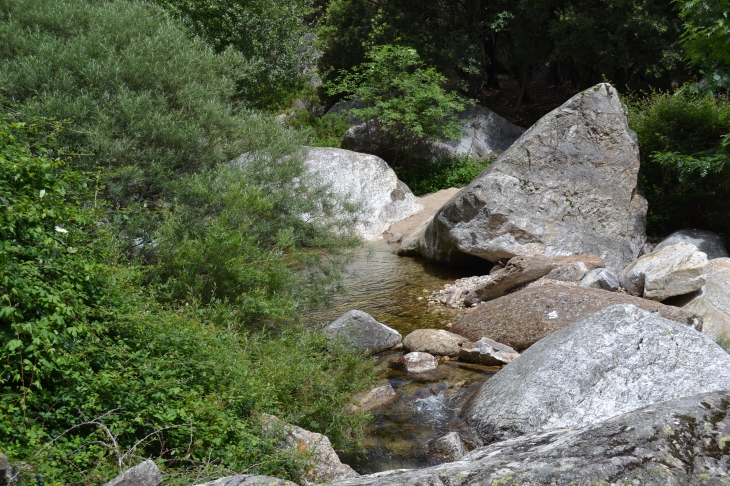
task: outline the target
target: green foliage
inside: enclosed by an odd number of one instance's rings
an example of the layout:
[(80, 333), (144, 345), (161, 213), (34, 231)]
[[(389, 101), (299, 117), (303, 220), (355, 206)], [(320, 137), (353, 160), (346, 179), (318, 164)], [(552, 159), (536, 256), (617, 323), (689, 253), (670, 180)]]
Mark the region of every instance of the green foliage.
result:
[(326, 114), (322, 116), (312, 116), (306, 109), (296, 110), (294, 117), (287, 122), (293, 128), (304, 132), (307, 137), (307, 145), (318, 147), (339, 147), (344, 134), (351, 125), (349, 122), (351, 117), (345, 114)]
[(342, 258), (361, 242), (353, 231), (358, 208), (333, 195), (327, 186), (306, 170), (299, 156), (287, 157), (274, 163), (267, 155), (246, 154), (241, 167), (225, 165), (207, 173), (182, 180), (178, 185), (176, 202), (148, 252), (157, 262), (150, 272), (151, 279), (161, 285), (161, 292), (169, 300), (180, 302), (190, 298), (206, 303), (217, 300), (230, 302), (244, 324), (259, 327), (264, 323), (289, 319), (304, 306), (318, 301), (336, 289)]
[(82, 0), (5, 0), (0, 5), (0, 86), (7, 87), (7, 95), (16, 102), (27, 105), (30, 113), (58, 119), (73, 119), (75, 129), (61, 134), (59, 141), (67, 151), (84, 154), (75, 161), (85, 169), (94, 170), (100, 165), (107, 194), (117, 203), (125, 205), (132, 201), (155, 199), (165, 192), (166, 183), (184, 174), (206, 169), (231, 159), (245, 151), (280, 145), (261, 133), (250, 133), (264, 123), (249, 114), (237, 115), (232, 104), (237, 92), (236, 82), (247, 68), (246, 59), (230, 49), (218, 54), (199, 40), (191, 40), (186, 31), (153, 7), (130, 1), (90, 2)]
[(496, 0), (385, 0), (374, 2), (363, 0), (334, 0), (329, 2), (317, 34), (326, 46), (320, 64), (323, 70), (349, 70), (363, 61), (366, 50), (372, 46), (389, 44), (408, 45), (416, 49), (427, 63), (446, 75), (450, 83), (472, 96), (479, 94), (484, 86), (499, 88), (497, 74), (509, 73), (524, 89), (535, 73), (539, 73), (545, 83), (560, 85), (568, 82), (577, 88), (590, 86), (606, 77), (620, 87), (629, 81), (644, 80), (662, 87), (669, 84), (668, 72), (678, 73), (682, 68), (682, 52), (679, 42), (681, 22), (671, 3), (659, 0), (520, 0), (514, 1)]
[(454, 156), (442, 160), (429, 162), (425, 161), (398, 166), (394, 169), (401, 180), (405, 182), (414, 194), (418, 196), (435, 192), (439, 190), (454, 187), (462, 187), (469, 184), (496, 159), (490, 158), (478, 160), (468, 156)]
[(331, 95), (346, 93), (346, 99), (358, 99), (364, 107), (349, 109), (349, 114), (374, 124), (381, 134), (383, 155), (392, 152), (408, 153), (427, 138), (454, 139), (461, 133), (456, 112), (464, 109), (466, 103), (455, 93), (448, 93), (440, 86), (447, 80), (433, 68), (425, 66), (414, 49), (400, 46), (385, 45), (372, 48), (367, 54), (368, 61), (356, 68), (350, 73), (343, 71), (337, 82), (328, 88)]
[(313, 13), (312, 0), (271, 0), (265, 1), (249, 0), (233, 2), (228, 0), (149, 0), (160, 5), (188, 23), (194, 32), (213, 46), (218, 53), (231, 46), (247, 60), (246, 68), (238, 80), (238, 88), (241, 96), (247, 105), (258, 108), (269, 108), (285, 105), (309, 81), (307, 72), (315, 64), (315, 53), (313, 43), (308, 40), (309, 29), (304, 19)]
[(730, 225), (730, 157), (728, 139), (730, 132), (730, 105), (728, 101), (707, 96), (693, 96), (684, 91), (674, 95), (656, 93), (645, 98), (632, 100), (629, 104), (629, 124), (637, 134), (642, 155), (642, 164), (640, 176), (641, 186), (649, 202), (648, 232), (661, 235), (681, 228), (694, 227), (711, 230), (728, 237), (727, 229)]
[(730, 2), (723, 0), (710, 2), (705, 0), (679, 0), (680, 16), (684, 21), (684, 33), (682, 37), (682, 43), (688, 60), (694, 65), (700, 67), (703, 75), (702, 79), (690, 87), (697, 93), (711, 93), (719, 91), (727, 92), (730, 88), (730, 18)]
[[(119, 257), (119, 245), (104, 223), (102, 203), (87, 207), (90, 177), (73, 171), (54, 155), (53, 140), (61, 126), (41, 120), (31, 126), (18, 123), (5, 114), (0, 119), (0, 231), (0, 390), (0, 445), (23, 474), (40, 474), (45, 484), (98, 484), (146, 458), (155, 458), (171, 484), (190, 484), (198, 480), (244, 472), (270, 474), (296, 479), (307, 472), (307, 458), (278, 448), (278, 435), (262, 427), (259, 412), (267, 412), (312, 430), (326, 432), (339, 448), (355, 448), (362, 417), (343, 412), (350, 397), (370, 383), (372, 364), (356, 353), (330, 345), (323, 335), (294, 325), (299, 304), (307, 295), (307, 280), (294, 274), (292, 266), (308, 269), (327, 282), (312, 264), (326, 257), (327, 242), (344, 239), (327, 231), (348, 227), (348, 223), (313, 223), (304, 220), (291, 204), (302, 203), (298, 211), (329, 204), (326, 186), (313, 186), (313, 199), (305, 199), (305, 187), (293, 187), (291, 178), (303, 172), (296, 158), (274, 164), (253, 160), (243, 170), (227, 167), (180, 182), (186, 186), (160, 234), (155, 251), (171, 282), (191, 282), (191, 292), (166, 306), (173, 285), (144, 285), (146, 269), (130, 265)], [(200, 284), (186, 266), (208, 272), (210, 279)], [(259, 265), (258, 274), (241, 272), (242, 266)], [(277, 334), (260, 328), (266, 323), (279, 324)], [(217, 260), (212, 264), (197, 256), (196, 251)], [(216, 274), (218, 263), (231, 273)], [(200, 249), (190, 248), (195, 237)], [(236, 246), (226, 240), (238, 237)]]

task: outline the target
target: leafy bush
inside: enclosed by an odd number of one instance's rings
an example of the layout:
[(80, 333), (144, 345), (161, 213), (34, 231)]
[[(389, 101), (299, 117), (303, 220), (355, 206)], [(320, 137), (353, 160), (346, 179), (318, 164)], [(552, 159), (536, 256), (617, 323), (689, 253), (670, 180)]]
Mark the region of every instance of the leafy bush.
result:
[[(120, 259), (117, 242), (104, 223), (102, 203), (86, 208), (91, 177), (72, 171), (63, 161), (52, 158), (56, 124), (22, 125), (5, 114), (0, 118), (0, 231), (0, 390), (0, 448), (24, 474), (41, 474), (44, 484), (100, 483), (148, 457), (156, 459), (169, 483), (186, 485), (207, 478), (247, 472), (297, 478), (306, 471), (306, 459), (276, 448), (277, 437), (260, 426), (258, 412), (267, 412), (307, 428), (328, 433), (338, 448), (354, 447), (364, 417), (344, 414), (345, 405), (351, 396), (370, 382), (372, 364), (356, 353), (330, 345), (323, 335), (293, 325), (273, 334), (252, 326), (251, 315), (236, 307), (278, 292), (276, 284), (267, 279), (250, 279), (257, 288), (233, 306), (214, 294), (205, 304), (194, 296), (170, 308), (158, 304), (155, 286), (142, 286), (143, 270)], [(242, 255), (266, 258), (265, 271), (283, 268), (281, 287), (291, 287), (290, 259), (296, 245), (310, 244), (313, 252), (327, 236), (322, 228), (302, 222), (287, 232), (276, 229), (280, 221), (255, 221), (259, 228), (269, 223), (272, 230), (261, 232), (263, 241), (252, 241), (243, 233)], [(297, 193), (284, 184), (277, 190), (271, 183), (268, 191), (243, 187), (246, 205), (276, 211), (278, 198)], [(266, 303), (280, 320), (296, 322), (293, 306), (297, 296), (290, 292), (280, 303), (272, 296)], [(280, 171), (297, 172), (293, 162), (268, 171), (269, 181), (283, 181)], [(251, 174), (224, 180), (223, 188), (230, 191), (235, 182), (263, 183)], [(225, 206), (241, 191), (216, 196), (202, 195)], [(266, 238), (275, 235), (286, 251), (270, 250)], [(274, 218), (275, 214), (250, 211), (247, 216)], [(160, 240), (158, 247), (177, 245), (177, 240)], [(173, 278), (192, 278), (182, 268)], [(223, 275), (216, 281), (240, 283)], [(214, 181), (213, 175), (203, 175), (201, 181)], [(220, 248), (202, 243), (207, 252)], [(191, 257), (190, 266), (202, 265)], [(224, 237), (233, 237), (232, 227)]]
[(237, 93), (236, 82), (247, 68), (247, 61), (232, 49), (217, 54), (201, 40), (190, 39), (186, 31), (153, 6), (128, 1), (92, 2), (81, 0), (5, 0), (0, 5), (0, 83), (14, 102), (28, 105), (29, 113), (62, 120), (73, 119), (76, 129), (61, 134), (59, 141), (65, 150), (84, 155), (75, 160), (85, 169), (101, 167), (107, 194), (117, 203), (124, 205), (134, 201), (155, 199), (166, 193), (166, 183), (184, 174), (203, 170), (232, 159), (243, 151), (273, 149), (281, 144), (269, 138), (272, 132), (258, 129), (264, 122), (249, 113), (237, 114), (233, 102)]
[(401, 180), (405, 182), (414, 194), (418, 196), (435, 192), (442, 189), (453, 187), (463, 187), (470, 183), (496, 159), (490, 158), (482, 160), (477, 160), (469, 156), (455, 156), (437, 161), (424, 161), (398, 166), (394, 169)]
[(427, 138), (444, 139), (454, 139), (459, 136), (461, 126), (458, 121), (457, 112), (464, 109), (466, 103), (455, 93), (448, 93), (440, 86), (447, 80), (433, 68), (425, 66), (414, 49), (400, 46), (384, 45), (373, 47), (367, 54), (368, 61), (355, 68), (351, 73), (343, 71), (337, 82), (329, 86), (328, 90), (331, 95), (346, 93), (346, 99), (358, 99), (364, 107), (349, 109), (349, 114), (374, 124), (381, 135), (381, 153), (377, 154), (389, 161), (397, 159), (399, 154), (408, 154)]
[(295, 94), (299, 92), (309, 80), (316, 55), (307, 24), (305, 20), (313, 11), (311, 0), (272, 0), (264, 1), (252, 0), (232, 2), (228, 0), (151, 0), (187, 22), (195, 33), (199, 35), (215, 48), (216, 52), (222, 52), (227, 48), (233, 48), (246, 59), (246, 69), (239, 73), (237, 83), (240, 97), (247, 106), (263, 109), (286, 105)]
[(306, 170), (299, 157), (288, 157), (273, 163), (267, 155), (246, 154), (242, 166), (222, 166), (212, 171), (181, 180), (176, 190), (177, 198), (169, 217), (160, 229), (149, 254), (158, 261), (149, 273), (167, 299), (180, 302), (190, 298), (206, 303), (216, 300), (229, 301), (240, 314), (242, 321), (258, 327), (267, 322), (289, 319), (304, 306), (320, 300), (335, 290), (342, 261), (350, 250), (358, 246), (361, 240), (353, 232), (357, 207), (333, 195), (327, 186)]
[(705, 96), (693, 96), (686, 91), (675, 95), (656, 93), (642, 99), (635, 99), (629, 102), (629, 119), (631, 128), (637, 133), (642, 157), (640, 176), (641, 187), (649, 201), (648, 230), (652, 234), (663, 235), (681, 228), (694, 227), (715, 231), (728, 239), (730, 224), (730, 154), (728, 145), (730, 130), (730, 103), (726, 100)]
[(304, 132), (307, 137), (307, 144), (311, 146), (320, 147), (339, 147), (344, 134), (351, 125), (349, 122), (351, 117), (343, 114), (326, 114), (322, 116), (312, 116), (306, 109), (296, 110), (294, 117), (287, 122), (293, 128)]

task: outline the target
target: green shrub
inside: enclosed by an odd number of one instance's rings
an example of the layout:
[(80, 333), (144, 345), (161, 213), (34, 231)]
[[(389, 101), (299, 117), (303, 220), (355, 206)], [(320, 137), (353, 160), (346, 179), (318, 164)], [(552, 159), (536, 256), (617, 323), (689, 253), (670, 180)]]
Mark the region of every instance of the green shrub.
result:
[(237, 91), (236, 83), (248, 64), (242, 56), (231, 50), (217, 54), (201, 40), (190, 39), (187, 32), (153, 6), (127, 1), (102, 2), (79, 0), (4, 0), (0, 5), (0, 83), (13, 101), (27, 105), (30, 113), (62, 120), (73, 119), (76, 128), (61, 135), (60, 142), (65, 150), (84, 155), (75, 160), (85, 169), (101, 166), (107, 194), (117, 203), (154, 199), (165, 193), (166, 183), (184, 174), (206, 169), (233, 158), (244, 151), (276, 147), (277, 143), (266, 136), (266, 129), (254, 134), (263, 121), (248, 113), (237, 114), (233, 104)]
[(155, 239), (156, 246), (148, 251), (157, 263), (150, 269), (150, 276), (168, 300), (181, 302), (191, 298), (206, 303), (217, 299), (230, 302), (241, 313), (241, 320), (259, 327), (265, 322), (289, 319), (304, 307), (320, 300), (336, 290), (341, 263), (361, 241), (353, 231), (358, 208), (333, 195), (327, 186), (306, 170), (299, 156), (291, 156), (273, 163), (267, 155), (248, 153), (242, 166), (222, 165), (215, 170), (181, 180), (177, 185), (175, 203)]
[(462, 187), (467, 185), (473, 180), (496, 159), (490, 158), (478, 160), (468, 156), (456, 156), (437, 161), (415, 161), (407, 164), (396, 166), (394, 169), (401, 180), (406, 183), (413, 193), (418, 196), (435, 192), (442, 189), (453, 187)]
[(239, 95), (247, 106), (264, 109), (286, 105), (305, 85), (311, 76), (306, 74), (315, 63), (316, 54), (313, 43), (308, 40), (309, 28), (305, 18), (313, 12), (312, 0), (240, 0), (233, 2), (229, 0), (149, 0), (161, 6), (186, 22), (194, 32), (214, 47), (217, 52), (222, 52), (227, 48), (233, 48), (246, 59), (246, 69), (241, 71), (237, 80)]
[[(229, 204), (237, 195), (246, 195), (242, 203), (270, 212), (245, 211), (246, 216), (265, 219), (254, 223), (261, 230), (261, 241), (252, 241), (244, 231), (238, 248), (244, 257), (265, 258), (264, 272), (283, 268), (282, 283), (245, 275), (239, 279), (216, 275), (214, 282), (242, 284), (252, 280), (253, 292), (231, 288), (222, 297), (244, 293), (247, 297), (233, 305), (214, 294), (204, 302), (193, 295), (168, 307), (159, 303), (155, 286), (143, 286), (144, 271), (120, 258), (119, 243), (106, 228), (102, 202), (92, 205), (93, 177), (70, 170), (68, 162), (54, 158), (53, 138), (60, 125), (39, 121), (31, 126), (13, 122), (5, 109), (0, 124), (0, 301), (0, 448), (25, 475), (38, 474), (44, 484), (100, 484), (147, 457), (158, 461), (168, 484), (186, 484), (236, 473), (261, 473), (297, 479), (306, 471), (306, 457), (284, 452), (276, 446), (277, 436), (262, 429), (258, 414), (263, 411), (312, 430), (327, 433), (337, 448), (354, 448), (364, 417), (344, 413), (349, 397), (370, 383), (372, 363), (356, 353), (330, 345), (323, 335), (292, 324), (272, 333), (251, 324), (252, 315), (237, 308), (260, 299), (280, 321), (296, 322), (293, 291), (278, 302), (274, 295), (279, 287), (291, 288), (291, 265), (305, 265), (305, 260), (288, 260), (305, 243), (315, 253), (331, 235), (321, 234), (327, 227), (308, 225), (293, 213), (276, 218), (279, 200), (298, 193), (287, 185), (282, 172), (296, 173), (302, 166), (292, 163), (274, 164), (268, 171), (254, 160), (242, 176), (225, 176), (231, 167), (190, 181), (191, 190), (222, 178), (218, 186), (207, 188), (231, 191), (220, 195), (198, 194), (208, 201), (202, 212), (222, 204), (208, 215), (230, 221), (234, 216), (226, 213), (243, 207)], [(179, 236), (212, 233), (200, 221), (197, 228)], [(171, 276), (196, 283), (183, 267)], [(172, 238), (158, 242), (158, 248), (182, 245)], [(208, 257), (222, 248), (202, 242)], [(209, 269), (206, 263), (190, 258), (190, 266)], [(223, 232), (226, 239), (234, 237), (234, 224)], [(235, 193), (235, 182), (253, 184)], [(269, 237), (281, 243), (281, 248), (270, 248)], [(290, 219), (291, 231), (276, 229)], [(193, 197), (184, 201), (189, 212), (194, 205)], [(268, 190), (255, 189), (269, 180)], [(167, 230), (185, 218), (173, 219)], [(238, 265), (235, 253), (228, 256)]]
[(642, 99), (635, 99), (629, 102), (629, 119), (631, 128), (637, 133), (641, 154), (640, 186), (649, 203), (647, 227), (650, 234), (663, 235), (682, 228), (694, 227), (715, 231), (727, 239), (730, 226), (730, 154), (728, 150), (728, 135), (730, 131), (730, 104), (727, 100), (714, 98), (710, 96), (693, 96), (686, 91), (674, 95), (655, 93)]
[(296, 111), (294, 117), (287, 122), (293, 128), (302, 131), (307, 138), (306, 143), (311, 146), (320, 147), (339, 147), (343, 136), (351, 125), (349, 122), (351, 117), (343, 114), (326, 114), (322, 116), (311, 116), (307, 110), (302, 109)]
[(433, 68), (425, 66), (415, 49), (401, 46), (384, 45), (374, 47), (365, 55), (369, 60), (357, 67), (350, 73), (342, 71), (338, 81), (328, 87), (329, 95), (347, 94), (346, 99), (358, 99), (364, 107), (350, 109), (349, 114), (362, 120), (372, 122), (380, 132), (382, 141), (379, 156), (392, 163), (401, 155), (409, 154), (427, 138), (444, 139), (454, 139), (459, 136), (461, 127), (456, 114), (467, 105), (455, 92), (447, 93), (441, 86), (447, 80)]

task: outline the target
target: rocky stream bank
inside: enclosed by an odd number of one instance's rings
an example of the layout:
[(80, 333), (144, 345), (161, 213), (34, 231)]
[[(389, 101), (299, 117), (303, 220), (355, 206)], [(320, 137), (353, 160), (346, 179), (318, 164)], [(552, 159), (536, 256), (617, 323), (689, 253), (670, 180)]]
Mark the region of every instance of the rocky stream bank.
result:
[[(730, 354), (718, 344), (730, 338), (730, 258), (718, 235), (690, 228), (659, 240), (647, 241), (645, 222), (647, 205), (638, 187), (639, 150), (615, 89), (602, 83), (574, 96), (517, 138), (485, 172), (429, 213), (379, 158), (338, 149), (309, 149), (308, 161), (313, 170), (328, 171), (332, 182), (343, 181), (342, 191), (362, 200), (372, 216), (360, 229), (370, 240), (392, 225), (411, 217), (402, 241), (391, 232), (379, 245), (381, 255), (419, 256), (421, 260), (401, 259), (411, 273), (391, 276), (395, 304), (378, 294), (379, 278), (358, 270), (376, 298), (361, 306), (358, 300), (344, 301), (323, 329), (330, 338), (375, 355), (383, 381), (375, 388), (357, 397), (349, 407), (374, 414), (368, 460), (337, 456), (326, 437), (283, 423), (288, 436), (281, 446), (312, 452), (312, 464), (302, 482), (341, 485), (457, 485), (730, 484)], [(108, 485), (158, 486), (163, 480), (152, 461), (147, 461), (113, 479)], [(210, 486), (289, 485), (294, 483), (262, 476), (238, 475), (206, 483)], [(482, 125), (468, 133), (471, 142), (490, 127)], [(12, 474), (12, 468), (0, 460), (0, 474)], [(409, 463), (399, 453), (413, 457)]]

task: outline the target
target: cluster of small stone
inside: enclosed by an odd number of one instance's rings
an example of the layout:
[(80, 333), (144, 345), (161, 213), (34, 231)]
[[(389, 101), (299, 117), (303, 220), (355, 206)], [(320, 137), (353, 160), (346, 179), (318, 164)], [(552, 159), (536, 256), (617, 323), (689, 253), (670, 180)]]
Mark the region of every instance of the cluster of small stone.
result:
[[(467, 307), (464, 301), (464, 298), (468, 292), (481, 286), (493, 278), (488, 275), (463, 278), (457, 280), (452, 284), (448, 284), (444, 285), (443, 289), (431, 291), (428, 301), (429, 307), (438, 306), (440, 305), (454, 309)], [(476, 307), (476, 303), (469, 307)]]

